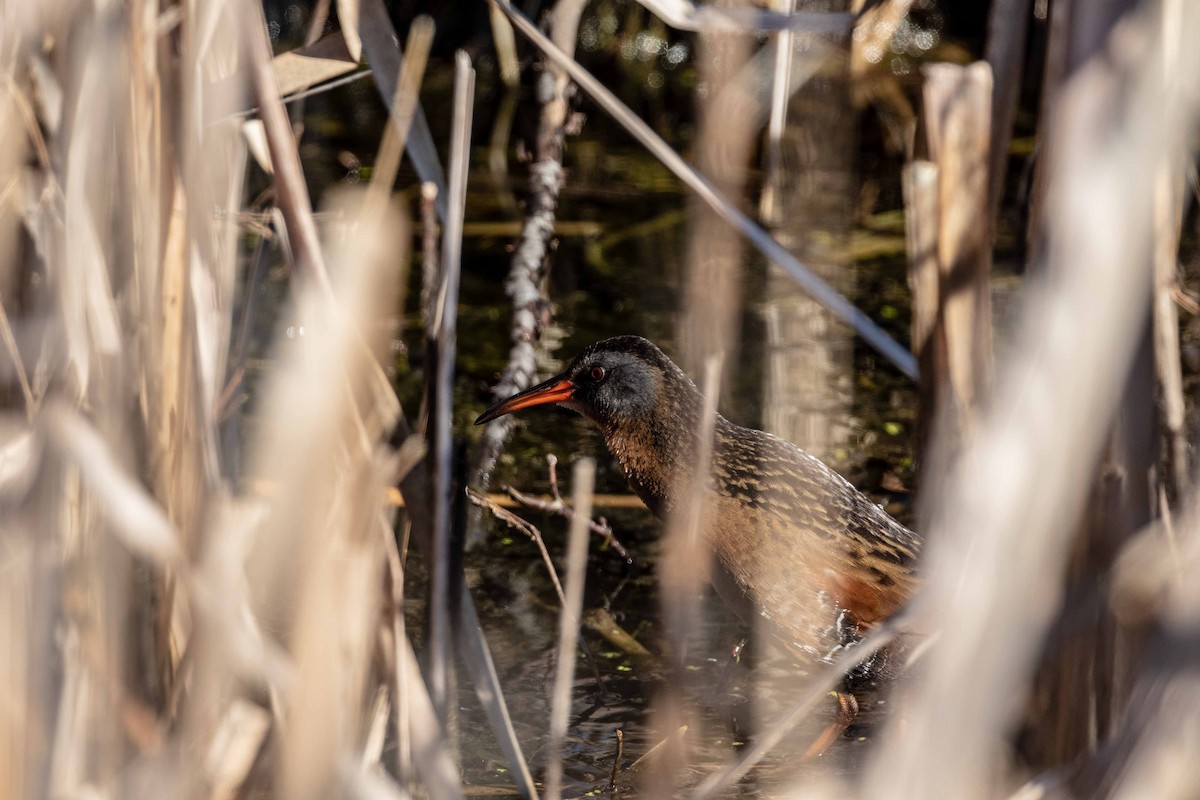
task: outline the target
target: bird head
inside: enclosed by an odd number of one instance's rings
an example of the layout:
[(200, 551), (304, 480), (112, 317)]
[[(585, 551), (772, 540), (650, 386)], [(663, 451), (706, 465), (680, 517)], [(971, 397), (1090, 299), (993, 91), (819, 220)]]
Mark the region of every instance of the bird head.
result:
[(679, 389), (696, 391), (694, 386), (681, 370), (652, 343), (638, 336), (618, 336), (590, 345), (561, 373), (533, 387), (491, 406), (474, 423), (483, 424), (506, 414), (534, 406), (554, 404), (568, 408), (594, 420), (604, 429), (609, 430), (649, 420), (666, 395), (679, 395)]

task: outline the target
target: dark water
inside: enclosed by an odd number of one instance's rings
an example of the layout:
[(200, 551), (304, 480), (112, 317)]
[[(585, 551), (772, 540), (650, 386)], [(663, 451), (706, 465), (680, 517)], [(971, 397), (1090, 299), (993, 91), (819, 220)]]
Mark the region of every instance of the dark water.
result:
[[(553, 253), (548, 292), (554, 306), (554, 324), (545, 333), (547, 374), (592, 340), (635, 332), (674, 352), (687, 238), (687, 194), (678, 181), (597, 110), (585, 102), (582, 135), (568, 140), (567, 171), (558, 214), (562, 230)], [(503, 98), (491, 55), (471, 25), (462, 22), (456, 35), (474, 53), (478, 77), (465, 233), (454, 418), (458, 436), (474, 439), (473, 419), (490, 401), (489, 388), (508, 356), (509, 305), (502, 288), (519, 222), (525, 171), (510, 144), (507, 173), (488, 170), (488, 152)], [(467, 557), (468, 577), (526, 755), (540, 780), (556, 645), (557, 600), (535, 545), (521, 534), (489, 520), (487, 540)], [(701, 596), (703, 624), (689, 658), (689, 772), (682, 780), (692, 784), (732, 757), (760, 726), (798, 697), (810, 665), (797, 664), (756, 640), (741, 663), (729, 665), (728, 650), (749, 633), (716, 599)], [(591, 632), (584, 635), (594, 659), (579, 659), (565, 761), (566, 797), (606, 792), (619, 730), (624, 732), (622, 770), (660, 741), (647, 716), (663, 675), (653, 664), (633, 659)], [(584, 17), (580, 58), (619, 92), (678, 149), (687, 152), (693, 132), (691, 40), (648, 25), (662, 41), (640, 48), (633, 24), (646, 21), (634, 4), (598, 2)], [(904, 518), (908, 495), (882, 492), (884, 477), (912, 486), (915, 394), (910, 383), (860, 344), (854, 345), (852, 392), (838, 422), (849, 434), (833, 465)], [(888, 154), (878, 127), (863, 121), (858, 132), (861, 170), (852, 181), (871, 190), (871, 202), (857, 202), (851, 225), (855, 302), (906, 342), (908, 318), (898, 158)], [(368, 181), (386, 114), (370, 79), (306, 101), (301, 152), (315, 199), (331, 186)], [(655, 573), (660, 527), (645, 510), (599, 509), (636, 558), (633, 568), (592, 541), (585, 607), (606, 607), (623, 627), (654, 654), (662, 651)], [(570, 461), (584, 454), (598, 459), (598, 492), (625, 494), (629, 489), (594, 428), (564, 411), (525, 415), (494, 476), (493, 488), (507, 483), (536, 494), (549, 490), (544, 455), (557, 453), (564, 484), (569, 483)], [(762, 415), (763, 322), (758, 311), (767, 283), (765, 265), (750, 256), (739, 365), (724, 411), (739, 423), (758, 425)], [(474, 794), (510, 792), (505, 763), (462, 671), (457, 720), (458, 744), (466, 781)], [(740, 785), (739, 793), (783, 785), (815, 768), (796, 757), (834, 713), (830, 700)], [(871, 732), (886, 713), (886, 691), (861, 693), (861, 716), (820, 760), (819, 769), (852, 770), (870, 746)], [(422, 377), (419, 318), (412, 299), (419, 280), (415, 259), (402, 339), (409, 345), (395, 363), (397, 388), (410, 416), (417, 407)], [(423, 88), (424, 107), (443, 155), (449, 127), (450, 44), (440, 39)], [(407, 611), (415, 643), (420, 649), (424, 567), (415, 553), (410, 559)], [(268, 4), (283, 42), (301, 30), (307, 14), (295, 4)], [(565, 521), (523, 512), (543, 532), (551, 553), (562, 553)], [(519, 97), (513, 141), (531, 130), (536, 112), (527, 91)], [(258, 288), (264, 309), (284, 290), (277, 270)], [(640, 777), (622, 772), (617, 791), (630, 792)], [(257, 324), (265, 331), (281, 321), (265, 312)], [(397, 187), (416, 186), (407, 164)]]

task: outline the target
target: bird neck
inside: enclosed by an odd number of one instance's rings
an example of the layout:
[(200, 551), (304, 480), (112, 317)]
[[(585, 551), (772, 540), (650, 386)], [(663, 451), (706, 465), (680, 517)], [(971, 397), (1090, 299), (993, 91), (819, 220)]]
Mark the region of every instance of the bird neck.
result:
[[(673, 506), (673, 498), (680, 487), (680, 478), (694, 470), (698, 449), (698, 435), (701, 427), (702, 399), (694, 386), (683, 386), (667, 392), (647, 415), (617, 423), (601, 423), (607, 445), (622, 467), (631, 486), (652, 512), (661, 517)], [(729, 425), (719, 414), (716, 422)]]

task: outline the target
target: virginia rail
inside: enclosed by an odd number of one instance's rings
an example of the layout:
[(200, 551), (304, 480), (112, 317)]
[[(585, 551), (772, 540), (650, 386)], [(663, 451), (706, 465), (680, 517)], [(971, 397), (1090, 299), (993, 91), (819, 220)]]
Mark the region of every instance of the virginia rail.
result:
[[(712, 504), (706, 537), (720, 567), (713, 581), (724, 600), (748, 623), (756, 612), (782, 641), (797, 651), (823, 658), (899, 608), (914, 587), (914, 567), (920, 540), (822, 462), (792, 444), (768, 433), (739, 426), (718, 415), (715, 421), (711, 483), (706, 496)], [(589, 346), (559, 375), (490, 407), (476, 421), (477, 425), (527, 407), (558, 403), (589, 418), (601, 428), (608, 447), (624, 469), (630, 485), (657, 517), (665, 517), (676, 505), (682, 476), (694, 467), (703, 394), (683, 371), (650, 342), (637, 336), (617, 336)]]

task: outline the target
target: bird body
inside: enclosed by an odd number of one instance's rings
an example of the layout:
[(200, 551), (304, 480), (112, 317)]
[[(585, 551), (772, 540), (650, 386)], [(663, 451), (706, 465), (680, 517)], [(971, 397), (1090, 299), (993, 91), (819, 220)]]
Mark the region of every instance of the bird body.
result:
[[(798, 447), (772, 434), (736, 425), (718, 414), (713, 429), (710, 482), (706, 489), (705, 537), (720, 568), (713, 581), (724, 600), (747, 622), (755, 615), (766, 620), (773, 632), (794, 650), (821, 656), (897, 610), (912, 592), (919, 539), (827, 466)], [(558, 376), (489, 408), (476, 424), (525, 407), (556, 403), (595, 420), (633, 489), (657, 517), (664, 518), (678, 508), (698, 459), (703, 397), (693, 382), (653, 344), (637, 336), (620, 336), (590, 345)]]

